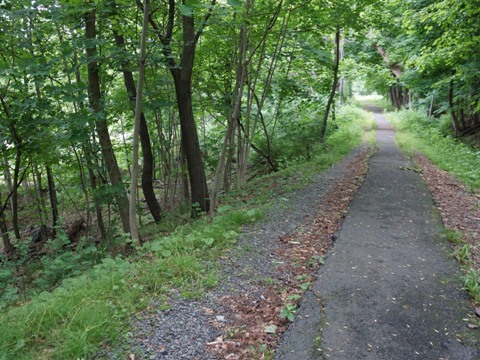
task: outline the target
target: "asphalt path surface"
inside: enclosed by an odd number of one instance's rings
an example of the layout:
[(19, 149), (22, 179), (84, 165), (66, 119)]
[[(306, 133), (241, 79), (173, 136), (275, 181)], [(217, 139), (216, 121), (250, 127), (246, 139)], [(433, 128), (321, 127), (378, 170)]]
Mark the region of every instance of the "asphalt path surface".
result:
[(449, 245), (443, 237), (440, 219), (428, 190), (412, 164), (395, 143), (395, 131), (380, 113), (376, 112), (378, 152), (371, 158), (364, 183), (354, 199), (334, 247), (321, 269), (311, 291), (307, 292), (293, 323), (284, 335), (275, 356), (279, 360), (334, 359), (355, 360), (359, 359), (400, 360), (421, 359), (480, 360), (480, 332), (467, 328), (465, 318), (472, 313), (472, 305), (466, 293), (462, 291), (458, 264), (449, 255)]

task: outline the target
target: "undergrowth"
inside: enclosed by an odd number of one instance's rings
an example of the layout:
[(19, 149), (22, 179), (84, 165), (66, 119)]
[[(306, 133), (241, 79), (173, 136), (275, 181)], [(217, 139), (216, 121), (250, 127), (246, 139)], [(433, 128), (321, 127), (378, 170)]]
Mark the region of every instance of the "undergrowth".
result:
[(458, 140), (444, 134), (444, 129), (442, 129), (445, 120), (430, 120), (424, 115), (418, 112), (408, 110), (390, 114), (389, 118), (395, 125), (398, 130), (397, 137), (398, 144), (408, 153), (419, 151), (424, 154), (434, 163), (442, 169), (454, 174), (457, 178), (472, 189), (476, 190), (480, 188), (480, 173), (478, 164), (480, 164), (480, 150), (465, 144)]
[(470, 295), (476, 304), (480, 304), (480, 290), (479, 277), (471, 257), (470, 253), (473, 249), (471, 244), (466, 242), (462, 233), (457, 231), (446, 229), (444, 234), (448, 241), (457, 246), (456, 249), (451, 254), (460, 264), (463, 274), (463, 284), (464, 288)]
[(23, 299), (13, 296), (18, 290), (2, 281), (11, 278), (11, 273), (0, 274), (0, 291), (10, 290), (11, 301), (4, 301), (4, 307), (0, 308), (0, 318), (4, 331), (0, 331), (0, 359), (72, 359), (89, 357), (103, 346), (113, 346), (128, 329), (132, 314), (145, 309), (153, 299), (166, 298), (174, 288), (185, 298), (200, 297), (207, 288), (215, 286), (217, 282), (215, 260), (223, 251), (235, 242), (243, 226), (259, 219), (273, 197), (281, 193), (304, 185), (314, 173), (331, 166), (342, 158), (361, 142), (364, 128), (371, 127), (372, 121), (370, 115), (351, 106), (344, 106), (337, 114), (335, 129), (327, 139), (327, 151), (319, 146), (309, 162), (291, 165), (277, 173), (254, 179), (243, 189), (235, 191), (221, 200), (222, 204), (213, 220), (206, 216), (179, 226), (167, 218), (168, 223), (158, 225), (157, 234), (149, 228), (150, 235), (153, 239), (140, 248), (130, 258), (110, 257), (91, 246), (80, 247), (81, 251), (65, 249), (61, 237), (52, 242), (51, 246), (57, 247), (52, 256), (39, 260), (38, 267), (43, 269), (46, 277), (36, 279), (38, 288)]
[[(480, 188), (480, 172), (478, 168), (480, 161), (480, 150), (470, 146), (448, 135), (446, 129), (449, 120), (445, 118), (429, 120), (427, 116), (415, 111), (407, 110), (388, 115), (389, 119), (393, 122), (397, 130), (397, 141), (400, 147), (408, 153), (412, 154), (418, 151), (425, 155), (440, 168), (454, 175), (474, 192)], [(444, 236), (457, 248), (452, 254), (462, 267), (464, 287), (476, 303), (480, 303), (480, 294), (479, 277), (470, 257), (471, 245), (465, 242), (462, 234), (456, 231), (447, 229)]]

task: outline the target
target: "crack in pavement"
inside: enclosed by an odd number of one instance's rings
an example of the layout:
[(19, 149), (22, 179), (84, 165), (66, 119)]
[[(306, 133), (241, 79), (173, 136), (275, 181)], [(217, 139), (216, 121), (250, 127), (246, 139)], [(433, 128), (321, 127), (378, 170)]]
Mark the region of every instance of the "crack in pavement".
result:
[[(381, 114), (376, 112), (378, 152), (370, 159), (369, 168), (365, 181), (355, 197), (332, 251), (321, 268), (311, 291), (306, 293), (294, 321), (282, 338), (275, 356), (278, 360), (301, 359), (337, 359), (341, 360), (372, 359), (398, 360), (421, 359), (478, 360), (480, 356), (478, 331), (466, 329), (464, 319), (470, 310), (469, 298), (461, 289), (459, 266), (447, 254), (449, 247), (442, 235), (442, 226), (428, 190), (417, 172), (404, 169), (415, 169), (411, 162), (396, 146), (394, 130)], [(321, 352), (316, 350), (320, 333)]]

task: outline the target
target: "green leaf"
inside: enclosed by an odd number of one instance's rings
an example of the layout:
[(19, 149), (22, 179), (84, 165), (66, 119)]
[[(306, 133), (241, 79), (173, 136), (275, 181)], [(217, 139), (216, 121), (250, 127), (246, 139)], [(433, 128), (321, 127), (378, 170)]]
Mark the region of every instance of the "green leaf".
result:
[(178, 7), (180, 11), (183, 16), (189, 17), (193, 16), (193, 6), (181, 4)]
[(311, 282), (306, 282), (300, 285), (301, 289), (303, 292), (307, 291), (309, 287), (311, 284)]
[(208, 246), (212, 246), (215, 240), (212, 238), (207, 238), (202, 241)]
[(242, 6), (242, 2), (239, 0), (227, 0), (227, 3), (233, 7), (237, 7), (237, 8)]
[(163, 244), (161, 243), (163, 242), (157, 241), (151, 243), (150, 248), (153, 251), (159, 251), (163, 249)]
[(172, 254), (173, 253), (169, 250), (163, 250), (161, 253), (162, 256), (166, 258), (171, 256)]

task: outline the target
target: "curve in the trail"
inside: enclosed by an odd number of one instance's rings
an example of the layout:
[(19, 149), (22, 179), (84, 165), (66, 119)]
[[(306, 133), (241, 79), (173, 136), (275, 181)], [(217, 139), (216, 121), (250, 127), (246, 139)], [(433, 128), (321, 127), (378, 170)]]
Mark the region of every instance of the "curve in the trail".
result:
[(376, 114), (378, 151), (370, 160), (368, 172), (363, 185), (355, 197), (332, 252), (321, 269), (311, 292), (307, 293), (294, 322), (282, 339), (275, 358), (280, 360), (295, 359), (343, 359), (347, 360), (368, 359), (402, 360), (421, 359), (480, 360), (479, 332), (467, 329), (464, 319), (471, 310), (468, 296), (461, 291), (460, 272), (454, 260), (448, 257), (449, 248), (442, 236), (442, 227), (430, 195), (419, 174), (413, 171), (413, 165), (394, 143), (395, 132), (380, 112)]

